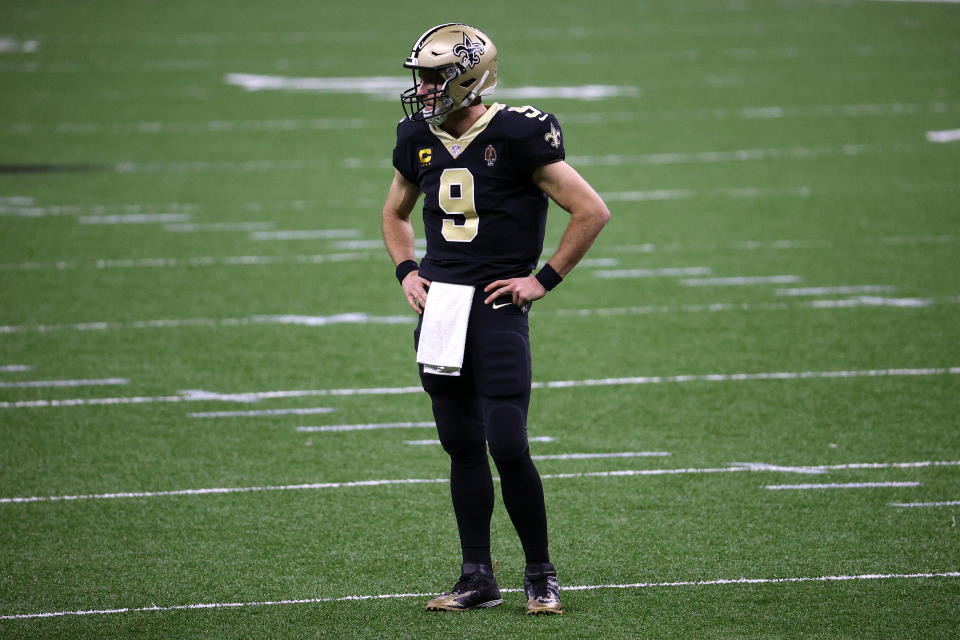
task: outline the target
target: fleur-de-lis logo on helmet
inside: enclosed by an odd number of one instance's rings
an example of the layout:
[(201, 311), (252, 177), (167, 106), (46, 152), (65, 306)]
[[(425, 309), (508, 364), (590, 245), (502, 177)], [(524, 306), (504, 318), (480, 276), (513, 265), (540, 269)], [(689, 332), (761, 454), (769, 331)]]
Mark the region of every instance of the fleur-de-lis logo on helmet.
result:
[(473, 43), (465, 32), (463, 34), (463, 42), (456, 45), (453, 49), (453, 54), (460, 57), (462, 62), (466, 65), (471, 68), (480, 63), (480, 56), (484, 54), (484, 46), (480, 43)]

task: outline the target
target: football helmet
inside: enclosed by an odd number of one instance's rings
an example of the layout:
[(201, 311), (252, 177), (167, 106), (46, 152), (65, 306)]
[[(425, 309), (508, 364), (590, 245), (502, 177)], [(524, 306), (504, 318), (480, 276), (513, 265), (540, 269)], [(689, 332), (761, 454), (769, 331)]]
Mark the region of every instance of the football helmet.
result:
[[(401, 101), (406, 115), (412, 120), (438, 125), (442, 124), (450, 113), (471, 104), (478, 97), (491, 94), (497, 83), (497, 49), (487, 35), (472, 26), (460, 23), (445, 23), (427, 30), (416, 42), (403, 66), (412, 70), (414, 86), (401, 94)], [(418, 89), (422, 81), (436, 85), (435, 90), (418, 95)]]

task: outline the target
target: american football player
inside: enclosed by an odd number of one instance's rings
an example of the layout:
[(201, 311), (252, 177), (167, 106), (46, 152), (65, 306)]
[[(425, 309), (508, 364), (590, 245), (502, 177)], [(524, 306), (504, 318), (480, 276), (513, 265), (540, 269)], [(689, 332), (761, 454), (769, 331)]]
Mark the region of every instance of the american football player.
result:
[[(532, 377), (527, 313), (532, 303), (554, 289), (585, 254), (611, 215), (596, 191), (566, 162), (563, 135), (556, 117), (533, 107), (483, 103), (498, 83), (497, 49), (488, 35), (467, 24), (447, 23), (429, 29), (416, 41), (403, 67), (411, 70), (414, 85), (400, 96), (406, 116), (399, 124), (393, 156), (394, 174), (382, 212), (383, 237), (407, 302), (421, 317), (414, 335), (422, 384), (430, 397), (441, 444), (451, 459), (451, 491), (462, 551), (461, 576), (452, 589), (428, 601), (425, 609), (455, 611), (496, 606), (503, 602), (491, 563), (490, 524), (494, 502), (494, 486), (487, 456), (488, 448), (499, 473), (503, 501), (521, 542), (525, 559), (526, 613), (562, 613), (557, 574), (548, 552), (547, 523), (542, 483), (530, 456), (526, 427)], [(549, 197), (571, 215), (557, 250), (535, 274), (544, 240)], [(426, 253), (417, 264), (410, 215), (422, 193)]]

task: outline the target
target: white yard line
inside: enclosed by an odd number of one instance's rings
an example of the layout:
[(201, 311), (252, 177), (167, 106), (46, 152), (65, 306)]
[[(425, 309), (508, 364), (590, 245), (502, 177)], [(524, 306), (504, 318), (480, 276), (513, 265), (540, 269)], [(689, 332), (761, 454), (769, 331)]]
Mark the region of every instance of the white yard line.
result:
[[(755, 241), (749, 240), (720, 243), (716, 242), (702, 243), (672, 243), (659, 245), (651, 243), (636, 245), (605, 245), (602, 250), (610, 252), (644, 253), (665, 252), (691, 252), (740, 250), (759, 251), (810, 249), (823, 249), (835, 246), (832, 241), (825, 239), (785, 239), (781, 240)], [(860, 244), (872, 245), (881, 244), (887, 246), (938, 244), (952, 243), (956, 237), (951, 235), (902, 236), (873, 238), (861, 238), (856, 241)]]
[(212, 232), (225, 232), (234, 231), (243, 232), (262, 231), (271, 229), (275, 226), (275, 222), (221, 222), (217, 223), (196, 223), (168, 224), (164, 226), (164, 231), (175, 233)]
[(35, 204), (34, 199), (27, 197), (15, 197), (6, 199), (0, 199), (0, 216), (11, 216), (29, 218), (35, 218), (65, 216), (114, 216), (156, 214), (168, 214), (172, 212), (180, 214), (188, 214), (196, 210), (196, 204), (174, 203), (166, 205), (133, 204), (108, 206), (104, 205), (54, 205), (42, 206)]
[(669, 452), (664, 452), (648, 451), (646, 452), (621, 452), (599, 453), (578, 453), (539, 455), (530, 456), (535, 460), (571, 460), (594, 459), (622, 458), (645, 457), (666, 457), (672, 454)]
[[(333, 246), (339, 249), (354, 250), (384, 250), (384, 243), (382, 239), (374, 240), (347, 240), (335, 242)], [(426, 240), (422, 238), (415, 240), (415, 246), (418, 250), (426, 248)]]
[(83, 216), (78, 218), (79, 224), (92, 225), (103, 225), (177, 223), (183, 223), (188, 222), (193, 218), (193, 214), (179, 213), (160, 213), (148, 214), (145, 213), (141, 214), (117, 214), (93, 216)]
[[(242, 87), (247, 92), (271, 90), (276, 91), (301, 91), (325, 94), (355, 94), (368, 95), (378, 99), (393, 95), (411, 87), (411, 79), (402, 76), (344, 77), (294, 77), (237, 73), (229, 73), (224, 78), (225, 84)], [(564, 99), (597, 100), (619, 97), (632, 97), (640, 94), (640, 89), (631, 86), (593, 85), (555, 86), (549, 87), (533, 86), (508, 88), (502, 87), (497, 90), (497, 98), (503, 100), (515, 98), (531, 99), (559, 98)]]
[(901, 508), (933, 508), (951, 506), (960, 506), (960, 500), (955, 501), (927, 502), (905, 503), (890, 503), (890, 506)]
[(881, 241), (884, 245), (906, 245), (929, 244), (946, 244), (954, 241), (957, 236), (949, 235), (928, 235), (926, 236), (890, 236), (882, 238)]
[(36, 262), (0, 264), (0, 271), (70, 270), (80, 268), (109, 269), (202, 267), (219, 266), (254, 266), (284, 264), (324, 264), (368, 260), (372, 254), (365, 252), (315, 254), (309, 255), (267, 255), (178, 257), (127, 259), (104, 259), (88, 262), (65, 261), (53, 263), (44, 263)]
[(604, 192), (599, 195), (607, 202), (632, 202), (664, 200), (687, 199), (694, 197), (696, 192), (691, 190), (649, 190), (645, 191), (634, 191)]
[(755, 462), (735, 462), (729, 464), (736, 467), (743, 467), (753, 471), (767, 471), (802, 474), (822, 474), (835, 470), (866, 470), (922, 468), (954, 466), (960, 466), (960, 462), (927, 461), (919, 462), (897, 463), (857, 463), (830, 465), (802, 466), (786, 466)]
[(27, 372), (33, 369), (28, 365), (4, 365), (0, 367), (0, 372), (4, 373), (17, 372)]
[(877, 145), (847, 144), (842, 146), (828, 147), (806, 147), (743, 149), (724, 151), (678, 152), (640, 154), (613, 154), (601, 156), (572, 156), (567, 159), (574, 166), (664, 165), (677, 164), (737, 162), (749, 161), (772, 160), (811, 159), (838, 155), (857, 156), (879, 148)]
[(427, 479), (408, 478), (395, 480), (377, 480), (322, 483), (311, 483), (288, 485), (218, 488), (191, 489), (164, 491), (122, 492), (98, 494), (33, 497), (0, 498), (0, 504), (9, 503), (24, 503), (115, 499), (164, 497), (194, 495), (214, 495), (276, 491), (309, 490), (419, 484), (436, 484), (449, 482), (447, 478)]
[[(926, 103), (884, 103), (808, 106), (801, 107), (780, 105), (747, 107), (737, 109), (685, 109), (655, 112), (641, 111), (563, 113), (556, 114), (562, 124), (607, 125), (613, 123), (655, 120), (684, 121), (710, 120), (860, 117), (960, 112), (960, 105), (940, 102)], [(292, 131), (362, 129), (380, 124), (378, 120), (357, 118), (312, 118), (304, 119), (178, 121), (103, 122), (67, 122), (45, 123), (18, 122), (7, 124), (7, 133), (14, 135), (32, 135), (40, 133), (63, 135), (99, 135), (229, 133), (260, 131)]]
[[(860, 296), (848, 299), (787, 302), (732, 303), (720, 302), (695, 305), (631, 307), (609, 307), (549, 310), (535, 310), (536, 315), (563, 317), (594, 317), (686, 313), (702, 313), (762, 311), (777, 311), (793, 309), (812, 309), (819, 310), (880, 307), (905, 309), (929, 307), (935, 304), (960, 304), (960, 296), (937, 298), (888, 298), (868, 296)], [(255, 324), (288, 324), (317, 327), (338, 324), (416, 324), (416, 316), (375, 316), (364, 313), (346, 313), (330, 316), (288, 315), (259, 315), (240, 318), (202, 318), (164, 319), (124, 322), (105, 321), (69, 324), (18, 325), (0, 325), (0, 335), (25, 332), (90, 331), (131, 330), (195, 327), (237, 327)]]
[(201, 412), (188, 413), (188, 417), (195, 418), (213, 418), (236, 417), (253, 417), (283, 415), (301, 415), (324, 414), (332, 413), (335, 409), (323, 407), (316, 407), (312, 408), (298, 408), (248, 411)]
[(886, 2), (909, 3), (941, 4), (956, 4), (960, 3), (960, 0), (872, 0), (878, 2)]
[(658, 268), (636, 269), (610, 270), (598, 270), (594, 272), (594, 277), (610, 279), (631, 278), (677, 277), (695, 275), (706, 275), (712, 272), (709, 267), (681, 267), (679, 268)]
[(930, 131), (926, 132), (926, 139), (931, 142), (938, 143), (946, 143), (960, 141), (960, 129), (954, 129), (952, 130)]
[(898, 469), (919, 468), (960, 466), (960, 461), (920, 461), (916, 462), (888, 463), (855, 463), (813, 466), (800, 468), (815, 469), (827, 471), (832, 470), (873, 470), (894, 468)]
[(316, 316), (288, 314), (284, 315), (274, 315), (252, 316), (251, 321), (260, 324), (283, 324), (313, 327), (326, 326), (336, 324), (412, 324), (417, 321), (410, 316), (373, 316), (363, 313), (349, 313), (330, 316)]
[(691, 287), (708, 286), (747, 286), (769, 284), (786, 284), (798, 282), (803, 279), (796, 275), (777, 275), (771, 276), (731, 277), (699, 278), (686, 279), (679, 281), (682, 285)]
[(309, 119), (242, 120), (216, 120), (210, 121), (172, 122), (147, 121), (126, 123), (110, 122), (18, 123), (9, 125), (8, 130), (10, 134), (31, 135), (45, 133), (60, 135), (106, 135), (159, 134), (238, 133), (269, 131), (280, 131), (341, 130), (366, 128), (380, 123), (371, 119), (349, 118), (313, 118)]
[[(436, 592), (417, 593), (390, 593), (333, 597), (321, 597), (264, 601), (230, 602), (213, 602), (167, 606), (123, 607), (119, 608), (66, 610), (21, 614), (10, 614), (0, 615), (0, 619), (7, 620), (54, 618), (69, 616), (112, 615), (130, 613), (157, 613), (178, 611), (252, 608), (346, 602), (360, 602), (374, 600), (384, 600), (434, 597)], [(895, 580), (916, 580), (949, 579), (960, 577), (960, 571), (930, 572), (812, 576), (765, 578), (740, 578), (585, 585), (563, 585), (560, 591), (586, 591), (608, 589), (633, 589), (703, 587), (741, 585), (768, 585)], [(518, 588), (501, 588), (500, 592), (509, 593), (523, 592)]]
[[(415, 446), (437, 446), (441, 445), (440, 440), (406, 440), (403, 444)], [(551, 443), (556, 441), (556, 438), (547, 436), (539, 436), (535, 437), (529, 437), (527, 442), (536, 443)]]
[(287, 315), (256, 315), (239, 318), (211, 318), (161, 319), (146, 321), (118, 322), (97, 322), (70, 324), (21, 326), (0, 326), (0, 334), (28, 332), (85, 331), (101, 331), (125, 329), (142, 329), (199, 327), (231, 327), (266, 324), (282, 324), (315, 327), (343, 324), (415, 324), (418, 320), (413, 316), (376, 316), (363, 313), (346, 313), (328, 316)]
[(868, 306), (879, 307), (914, 308), (921, 308), (930, 306), (933, 302), (929, 299), (911, 298), (887, 298), (867, 296), (860, 296), (860, 297), (843, 300), (814, 300), (809, 302), (810, 307), (816, 309), (862, 307)]
[(809, 249), (819, 249), (829, 246), (828, 242), (821, 240), (776, 240), (772, 241), (740, 241), (729, 243), (726, 247), (733, 250), (763, 251), (778, 250)]
[(249, 92), (264, 91), (301, 91), (336, 94), (357, 94), (380, 95), (387, 93), (391, 94), (404, 91), (411, 86), (411, 80), (402, 76), (338, 77), (293, 77), (273, 75), (264, 75), (241, 73), (228, 73), (223, 79), (225, 84), (240, 87)]
[(708, 197), (753, 198), (788, 195), (788, 196), (809, 197), (813, 190), (808, 187), (767, 188), (755, 187), (741, 187), (698, 191), (686, 189), (676, 190), (660, 190), (604, 192), (599, 195), (607, 202), (634, 202), (687, 199), (699, 197)]
[[(619, 265), (619, 259), (615, 258), (583, 258), (577, 265), (586, 268), (615, 267)], [(542, 268), (542, 264), (538, 264), (538, 269)], [(542, 259), (541, 262), (546, 263)]]
[(807, 490), (840, 489), (875, 488), (910, 487), (916, 487), (921, 486), (921, 482), (862, 482), (858, 483), (835, 483), (813, 484), (773, 485), (767, 485), (765, 489), (772, 490)]
[[(91, 494), (47, 496), (13, 497), (0, 498), (0, 504), (17, 504), (43, 502), (77, 501), (203, 495), (301, 490), (315, 490), (421, 484), (441, 484), (450, 482), (448, 478), (405, 478), (401, 479), (390, 479), (260, 486), (207, 488), (157, 491), (131, 491)], [(543, 480), (630, 477), (651, 477), (673, 475), (689, 475), (739, 473), (783, 473), (781, 469), (773, 466), (760, 464), (747, 466), (741, 465), (707, 468), (636, 469), (605, 471), (549, 474), (541, 474)], [(864, 463), (847, 466), (852, 469), (921, 468), (954, 467), (960, 466), (960, 461), (922, 461), (905, 463)], [(877, 486), (916, 486), (920, 483), (871, 483)], [(767, 488), (798, 488), (806, 485), (775, 485)], [(809, 485), (809, 488), (841, 487), (846, 485)]]
[[(624, 97), (639, 97), (643, 91), (638, 87), (632, 86), (602, 85), (578, 85), (576, 86), (527, 86), (503, 88), (498, 88), (496, 95), (498, 100), (524, 100), (562, 99), (593, 101)], [(377, 96), (382, 99), (387, 99), (382, 96)]]
[(0, 54), (9, 53), (35, 53), (39, 47), (39, 41), (34, 39), (24, 40), (20, 40), (7, 36), (0, 36)]
[(118, 173), (136, 173), (177, 172), (185, 173), (208, 172), (229, 172), (250, 173), (266, 171), (296, 171), (311, 170), (330, 166), (331, 162), (329, 158), (315, 158), (280, 160), (259, 160), (255, 159), (239, 161), (204, 161), (200, 160), (190, 161), (125, 162), (109, 165), (109, 168)]
[(47, 380), (35, 381), (0, 382), (0, 389), (5, 388), (43, 388), (66, 387), (99, 386), (126, 385), (130, 383), (129, 379), (121, 378), (110, 378), (106, 379)]
[[(351, 424), (320, 426), (301, 426), (296, 428), (298, 432), (316, 433), (317, 432), (339, 432), (362, 431), (389, 429), (424, 428), (436, 428), (435, 422), (389, 422), (385, 423)], [(416, 389), (422, 391), (421, 387)]]
[[(435, 592), (418, 593), (393, 593), (314, 598), (289, 599), (269, 601), (226, 602), (218, 603), (214, 602), (167, 606), (129, 607), (106, 609), (67, 610), (22, 614), (10, 614), (0, 615), (0, 619), (8, 620), (63, 617), (69, 616), (110, 615), (129, 613), (163, 612), (197, 610), (229, 609), (316, 604), (433, 597)], [(947, 572), (934, 572), (840, 575), (763, 578), (748, 578), (744, 577), (724, 579), (585, 585), (566, 585), (561, 587), (561, 591), (583, 591), (607, 589), (638, 589), (725, 586), (732, 585), (762, 585), (864, 581), (960, 578), (960, 571)], [(500, 592), (509, 593), (523, 592), (518, 588), (501, 588)]]
[(250, 239), (259, 241), (272, 240), (328, 239), (356, 238), (363, 234), (360, 229), (323, 229), (321, 230), (286, 230), (264, 231), (257, 231), (250, 233)]
[(647, 376), (543, 382), (533, 382), (533, 389), (545, 388), (549, 389), (582, 387), (636, 385), (671, 383), (706, 382), (731, 382), (769, 380), (830, 379), (869, 377), (941, 375), (945, 374), (960, 375), (960, 367), (951, 368), (847, 370), (827, 371), (750, 373), (660, 376)]
[(895, 291), (895, 287), (886, 285), (859, 285), (855, 286), (802, 287), (784, 288), (775, 290), (774, 294), (778, 296), (811, 296), (834, 295), (846, 295), (868, 293), (891, 293)]
[[(532, 383), (532, 389), (551, 389), (589, 387), (646, 385), (652, 384), (706, 382), (743, 382), (748, 381), (838, 379), (889, 377), (910, 377), (944, 375), (960, 375), (960, 367), (945, 368), (913, 368), (823, 371), (736, 373), (732, 374), (696, 374), (661, 376), (643, 376), (595, 379), (563, 380)], [(0, 402), (0, 409), (79, 406), (115, 405), (217, 400), (232, 402), (254, 402), (259, 400), (300, 397), (328, 397), (417, 394), (424, 393), (421, 385), (402, 387), (379, 387), (290, 390), (232, 393), (223, 394), (198, 391), (185, 391), (173, 396), (94, 398)]]
[[(30, 218), (65, 216), (117, 216), (151, 214), (191, 214), (208, 207), (204, 207), (195, 203), (97, 205), (39, 205), (33, 197), (25, 196), (0, 197), (0, 216), (10, 216)], [(334, 200), (294, 200), (290, 201), (274, 200), (265, 202), (255, 201), (246, 202), (239, 205), (243, 210), (248, 212), (311, 211), (332, 206), (340, 208), (352, 207), (356, 208), (367, 207), (377, 203), (373, 198), (359, 196)], [(227, 225), (237, 223), (208, 223), (212, 225)], [(254, 224), (268, 224), (272, 226), (274, 222)]]

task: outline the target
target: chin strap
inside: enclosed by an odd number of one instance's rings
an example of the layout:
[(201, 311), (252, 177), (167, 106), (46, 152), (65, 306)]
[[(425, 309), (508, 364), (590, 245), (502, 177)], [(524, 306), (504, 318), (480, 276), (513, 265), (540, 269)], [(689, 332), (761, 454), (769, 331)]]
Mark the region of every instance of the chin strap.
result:
[(434, 116), (425, 116), (424, 119), (427, 123), (431, 125), (440, 126), (446, 121), (447, 117), (453, 110)]
[[(482, 93), (478, 94), (477, 91), (470, 91), (467, 95), (461, 102), (460, 107), (466, 107), (470, 105), (478, 96), (483, 94)], [(477, 85), (477, 89), (482, 88), (490, 72), (489, 69), (484, 72), (484, 74)]]
[[(470, 91), (465, 97), (458, 106), (439, 115), (435, 116), (426, 116), (424, 119), (430, 124), (438, 126), (442, 125), (445, 121), (450, 113), (464, 107), (470, 106), (476, 98), (484, 93), (477, 94), (477, 91)], [(478, 89), (482, 87), (490, 73), (489, 69), (485, 71), (478, 84), (476, 85)]]

